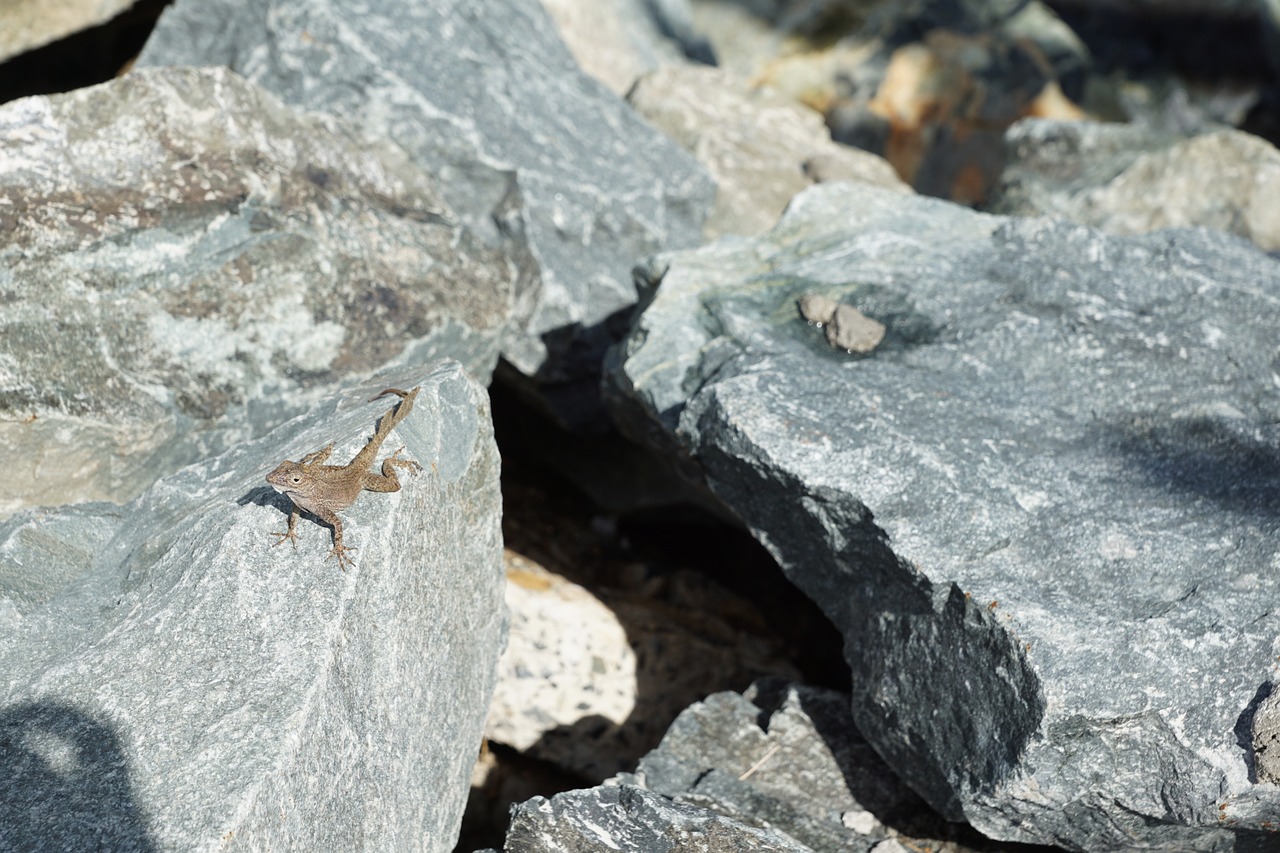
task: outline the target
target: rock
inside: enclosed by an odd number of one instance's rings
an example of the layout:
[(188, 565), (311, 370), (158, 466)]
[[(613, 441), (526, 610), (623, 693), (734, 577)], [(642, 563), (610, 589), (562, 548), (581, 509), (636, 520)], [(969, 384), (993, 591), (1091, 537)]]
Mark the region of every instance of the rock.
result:
[(1009, 158), (990, 208), (996, 212), (1020, 215), (1058, 214), (1117, 234), (1132, 234), (1172, 227), (1209, 227), (1236, 234), (1271, 252), (1280, 249), (1280, 211), (1272, 201), (1280, 194), (1280, 151), (1265, 140), (1227, 128), (1181, 139), (1137, 126), (1080, 122), (1025, 120), (1012, 126), (1005, 137)]
[(133, 6), (136, 0), (60, 0), (56, 2), (23, 2), (19, 1), (0, 5), (0, 61), (4, 60), (50, 43), (69, 35), (105, 22)]
[(713, 183), (694, 161), (578, 68), (538, 0), (490, 0), (477, 4), (405, 4), (384, 0), (365, 3), (357, 15), (337, 0), (279, 0), (247, 6), (238, 0), (179, 0), (164, 13), (138, 64), (226, 64), (298, 107), (341, 115), (374, 135), (391, 139), (440, 180), (444, 198), (477, 232), (522, 248), (516, 317), (504, 342), (503, 356), (525, 377), (536, 377), (547, 404), (567, 422), (580, 423), (597, 413), (600, 357), (615, 331), (608, 318), (631, 308), (637, 298), (630, 267), (655, 250), (695, 245), (713, 193)]
[(683, 62), (683, 55), (673, 43), (664, 38), (646, 3), (641, 0), (540, 0), (553, 19), (560, 36), (583, 71), (603, 84), (620, 97), (624, 97), (638, 78), (664, 64)]
[(807, 322), (823, 327), (827, 342), (833, 347), (851, 353), (869, 353), (883, 340), (886, 330), (884, 325), (864, 315), (854, 307), (819, 294), (806, 294), (796, 302), (801, 315)]
[(817, 179), (860, 179), (881, 186), (905, 191), (909, 190), (883, 158), (834, 143), (818, 113), (768, 90), (754, 89), (743, 79), (717, 69), (694, 66), (670, 66), (640, 78), (627, 99), (639, 113), (695, 156), (715, 179), (718, 186), (714, 211), (703, 228), (708, 238), (733, 233), (753, 236), (771, 227), (792, 197)]
[(763, 853), (811, 853), (808, 847), (775, 833), (751, 827), (701, 808), (674, 803), (658, 795), (630, 785), (623, 785), (565, 792), (549, 799), (537, 797), (514, 808), (504, 850), (508, 853), (559, 853), (563, 851), (594, 851), (605, 848), (632, 853), (736, 853), (747, 850)]
[(490, 376), (513, 305), (512, 260), (480, 244), (458, 223), (429, 178), (392, 145), (366, 139), (340, 120), (297, 113), (226, 69), (149, 69), (103, 85), (59, 96), (29, 98), (0, 107), (0, 290), (0, 464), (15, 473), (0, 485), (0, 514), (26, 506), (98, 499), (126, 502), (167, 472), (258, 435), (308, 407), (336, 381), (451, 354), (482, 380)]
[[(455, 363), (380, 376), (376, 383), (335, 393), (295, 422), (164, 478), (124, 508), (103, 503), (21, 513), (0, 528), (0, 849), (194, 850), (237, 844), (246, 849), (412, 849), (450, 851), (455, 839), (506, 627), (501, 598), (499, 463), (483, 390)], [(347, 543), (357, 545), (354, 568), (344, 572), (328, 559), (329, 530), (304, 518), (296, 550), (272, 547), (269, 533), (284, 529), (288, 508), (262, 480), (277, 462), (336, 440), (335, 459), (349, 459), (366, 441), (386, 402), (364, 403), (376, 389), (422, 385), (414, 410), (391, 437), (426, 468), (393, 494), (366, 493), (345, 513)]]
[[(688, 708), (671, 726), (659, 747), (641, 761), (633, 778), (645, 787), (683, 804), (701, 806), (751, 826), (776, 830), (816, 851), (868, 851), (899, 832), (891, 827), (912, 826), (913, 835), (946, 829), (935, 814), (925, 828), (919, 819), (932, 813), (917, 795), (901, 783), (854, 728), (847, 694), (771, 680), (756, 684), (743, 695), (719, 692)], [(922, 838), (916, 837), (920, 849), (932, 849)]]
[(1280, 692), (1273, 687), (1271, 694), (1259, 704), (1254, 713), (1252, 728), (1252, 746), (1254, 751), (1256, 777), (1259, 782), (1280, 785)]
[[(845, 635), (857, 727), (894, 769), (948, 819), (964, 818), (991, 837), (1095, 851), (1126, 849), (1229, 850), (1233, 831), (1262, 830), (1279, 812), (1280, 794), (1249, 781), (1245, 752), (1232, 730), (1274, 658), (1277, 550), (1274, 519), (1280, 506), (1274, 329), (1280, 322), (1280, 265), (1238, 239), (1200, 230), (1119, 238), (1058, 220), (999, 219), (940, 202), (853, 184), (827, 184), (804, 191), (769, 236), (663, 256), (641, 271), (652, 293), (631, 334), (611, 357), (610, 400), (621, 426), (700, 475)], [(793, 303), (810, 291), (855, 304), (887, 326), (886, 337), (870, 358), (850, 359), (813, 340)]]
[[(778, 641), (758, 636), (732, 623), (729, 614), (750, 605), (704, 580), (696, 589), (699, 618), (692, 624), (686, 616), (693, 608), (649, 594), (604, 590), (596, 594), (545, 569), (529, 559), (508, 551), (506, 597), (512, 623), (486, 728), (486, 738), (597, 783), (631, 766), (653, 747), (679, 713), (708, 690), (740, 689), (763, 674), (795, 678), (799, 673), (782, 656)], [(693, 578), (676, 576), (670, 586), (695, 585)]]

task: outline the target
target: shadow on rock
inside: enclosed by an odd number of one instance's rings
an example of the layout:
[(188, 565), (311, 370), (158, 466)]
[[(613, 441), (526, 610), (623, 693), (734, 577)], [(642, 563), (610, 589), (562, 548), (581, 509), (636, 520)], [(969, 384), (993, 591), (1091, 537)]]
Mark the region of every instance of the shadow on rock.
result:
[(113, 728), (71, 707), (50, 701), (16, 705), (0, 711), (0, 849), (30, 851), (110, 850), (131, 853), (156, 850), (143, 815), (133, 797), (125, 752)]

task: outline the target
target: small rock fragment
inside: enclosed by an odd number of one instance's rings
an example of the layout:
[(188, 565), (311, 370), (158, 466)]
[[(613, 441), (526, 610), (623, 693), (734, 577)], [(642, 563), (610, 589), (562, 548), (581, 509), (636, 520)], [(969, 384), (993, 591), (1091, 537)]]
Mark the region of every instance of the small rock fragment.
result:
[(800, 312), (806, 321), (823, 326), (828, 344), (851, 353), (867, 353), (873, 351), (884, 338), (886, 327), (877, 321), (868, 317), (854, 307), (819, 294), (806, 294), (799, 299), (797, 303)]

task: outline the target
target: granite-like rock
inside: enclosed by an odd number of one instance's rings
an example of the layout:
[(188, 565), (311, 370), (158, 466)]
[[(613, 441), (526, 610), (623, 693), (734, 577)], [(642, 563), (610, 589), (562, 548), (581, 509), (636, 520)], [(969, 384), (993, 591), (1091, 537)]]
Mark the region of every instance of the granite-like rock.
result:
[(515, 316), (502, 355), (524, 375), (550, 386), (546, 397), (567, 422), (595, 399), (600, 356), (614, 334), (606, 320), (636, 302), (631, 266), (653, 251), (697, 244), (713, 191), (712, 182), (693, 160), (577, 67), (538, 0), (414, 3), (371, 0), (356, 12), (338, 0), (275, 0), (247, 5), (239, 0), (180, 0), (166, 10), (139, 60), (139, 65), (226, 64), (296, 106), (349, 118), (371, 134), (393, 140), (439, 181), (446, 201), (479, 233), (522, 249)]
[(882, 157), (834, 143), (819, 113), (767, 89), (755, 89), (744, 79), (718, 69), (696, 66), (669, 66), (642, 77), (628, 95), (628, 102), (642, 115), (696, 157), (717, 181), (716, 205), (703, 230), (708, 238), (731, 233), (753, 235), (772, 227), (794, 194), (818, 180), (861, 180), (887, 188), (910, 191)]
[(131, 7), (137, 0), (33, 0), (12, 0), (0, 6), (0, 61), (4, 60), (105, 22)]
[[(310, 412), (263, 437), (165, 477), (128, 505), (88, 504), (60, 510), (27, 511), (0, 525), (0, 849), (9, 850), (194, 850), (237, 844), (245, 849), (380, 850), (452, 850), (506, 629), (502, 595), (499, 470), (485, 392), (454, 362), (430, 369), (403, 370), (328, 397)], [(336, 440), (335, 461), (347, 461), (366, 441), (389, 403), (364, 401), (383, 386), (423, 386), (415, 407), (387, 442), (424, 466), (395, 493), (365, 493), (342, 515), (355, 566), (344, 572), (329, 558), (330, 530), (303, 518), (296, 549), (272, 546), (271, 532), (284, 530), (289, 506), (262, 481), (275, 464)]]
[(163, 474), (265, 431), (309, 406), (336, 380), (450, 355), (483, 380), (491, 374), (513, 306), (513, 261), (476, 241), (452, 214), (429, 178), (392, 144), (368, 140), (340, 120), (295, 112), (255, 85), (224, 69), (151, 69), (68, 95), (30, 98), (0, 106), (0, 464), (11, 474), (0, 481), (0, 511), (93, 499), (127, 502)]
[[(1059, 220), (1001, 219), (942, 202), (851, 184), (827, 184), (802, 192), (774, 231), (755, 241), (729, 240), (655, 260), (644, 272), (653, 289), (609, 373), (615, 414), (626, 430), (674, 457), (736, 513), (845, 635), (857, 727), (892, 767), (946, 817), (967, 820), (992, 837), (1089, 849), (1226, 850), (1236, 830), (1264, 830), (1280, 813), (1280, 794), (1249, 779), (1248, 752), (1234, 731), (1279, 651), (1272, 615), (1280, 605), (1277, 511), (1280, 507), (1280, 410), (1274, 330), (1280, 323), (1280, 263), (1236, 238), (1201, 230), (1119, 238)], [(885, 339), (869, 357), (833, 352), (795, 312), (795, 299), (811, 291), (849, 302), (888, 327)]]
[(1163, 228), (1200, 226), (1227, 231), (1249, 239), (1268, 252), (1280, 249), (1280, 207), (1274, 201), (1280, 194), (1280, 151), (1264, 140), (1236, 130), (1223, 129), (1180, 139), (1139, 126), (1026, 119), (1013, 125), (1004, 137), (1009, 157), (990, 207), (994, 212), (1019, 215), (1055, 214), (1118, 234), (1134, 234)]
[(706, 809), (675, 803), (657, 794), (628, 784), (565, 792), (550, 799), (536, 797), (514, 808), (504, 850), (508, 853), (594, 853), (603, 849), (634, 853), (740, 853), (748, 850), (763, 853), (811, 853), (810, 848), (774, 832), (754, 828)]

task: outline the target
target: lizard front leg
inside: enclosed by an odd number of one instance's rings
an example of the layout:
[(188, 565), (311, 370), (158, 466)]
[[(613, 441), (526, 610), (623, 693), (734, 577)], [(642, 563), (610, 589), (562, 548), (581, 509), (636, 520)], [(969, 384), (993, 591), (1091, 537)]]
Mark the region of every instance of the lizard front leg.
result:
[(272, 543), (273, 547), (287, 540), (291, 542), (295, 551), (297, 538), (296, 524), (300, 515), (300, 511), (296, 504), (293, 504), (292, 512), (289, 517), (287, 530), (283, 532), (274, 532), (267, 534), (271, 536), (279, 537), (276, 542)]
[(315, 508), (311, 510), (313, 514), (332, 527), (333, 531), (333, 546), (328, 556), (337, 559), (341, 570), (345, 572), (347, 566), (351, 564), (351, 558), (345, 554), (349, 551), (357, 550), (356, 546), (344, 546), (343, 540), (342, 520), (334, 513), (322, 508)]

